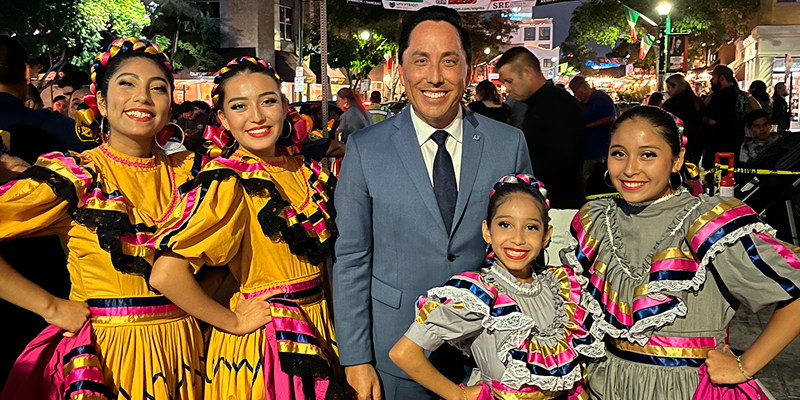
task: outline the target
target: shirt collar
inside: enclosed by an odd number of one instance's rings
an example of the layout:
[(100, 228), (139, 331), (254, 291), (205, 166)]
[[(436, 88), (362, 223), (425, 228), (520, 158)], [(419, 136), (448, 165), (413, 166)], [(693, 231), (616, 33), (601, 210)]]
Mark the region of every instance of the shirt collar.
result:
[[(431, 126), (418, 117), (414, 111), (412, 105), (409, 105), (412, 120), (419, 144), (421, 146), (430, 139), (430, 137), (437, 129)], [(443, 130), (447, 131), (451, 137), (460, 143), (462, 142), (463, 132), (463, 111), (461, 106), (459, 106), (457, 115), (453, 121), (447, 126)]]

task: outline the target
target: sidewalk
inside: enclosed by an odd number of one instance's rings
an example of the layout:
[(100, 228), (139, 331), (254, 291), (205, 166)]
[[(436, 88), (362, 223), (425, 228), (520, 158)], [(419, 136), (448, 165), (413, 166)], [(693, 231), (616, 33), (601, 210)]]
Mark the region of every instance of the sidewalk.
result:
[[(756, 376), (771, 393), (779, 400), (800, 400), (800, 362), (800, 338), (793, 341), (789, 346), (771, 362)], [(745, 349), (752, 344), (764, 328), (772, 314), (773, 309), (769, 308), (755, 314), (751, 314), (741, 309), (737, 313), (730, 325), (730, 346), (738, 351)]]

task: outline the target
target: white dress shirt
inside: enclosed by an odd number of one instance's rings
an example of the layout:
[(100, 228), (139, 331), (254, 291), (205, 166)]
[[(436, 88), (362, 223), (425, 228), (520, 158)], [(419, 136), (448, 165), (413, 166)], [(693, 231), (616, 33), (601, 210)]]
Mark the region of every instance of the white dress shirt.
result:
[[(437, 129), (429, 125), (416, 115), (413, 108), (410, 104), (411, 109), (411, 117), (431, 184), (433, 185), (433, 167), (436, 153), (438, 149), (438, 145), (430, 137)], [(459, 107), (457, 116), (448, 126), (442, 129), (450, 133), (445, 142), (445, 146), (452, 159), (457, 188), (458, 190), (460, 183), (460, 176), (462, 152), (463, 126), (463, 110)]]

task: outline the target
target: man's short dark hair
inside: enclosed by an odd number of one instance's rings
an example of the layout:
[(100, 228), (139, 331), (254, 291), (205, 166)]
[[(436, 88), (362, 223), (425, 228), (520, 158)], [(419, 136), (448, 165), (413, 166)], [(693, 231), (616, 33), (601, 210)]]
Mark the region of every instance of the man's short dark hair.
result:
[(373, 91), (370, 96), (370, 101), (373, 103), (380, 103), (382, 98), (381, 93), (378, 91)]
[(735, 82), (733, 71), (728, 67), (724, 65), (718, 65), (713, 69), (712, 74), (720, 77), (724, 77), (727, 82), (731, 83)]
[(181, 104), (181, 113), (183, 113), (190, 112), (194, 110), (194, 105), (192, 101), (186, 101)]
[(472, 65), (472, 56), (471, 43), (469, 33), (461, 24), (461, 19), (459, 14), (453, 9), (441, 6), (430, 6), (420, 9), (419, 11), (408, 14), (402, 25), (399, 37), (399, 59), (401, 66), (403, 61), (403, 53), (409, 46), (410, 36), (414, 28), (421, 23), (427, 21), (440, 21), (449, 23), (457, 30), (466, 58), (467, 65)]
[(192, 102), (193, 106), (198, 109), (205, 113), (210, 113), (211, 109), (211, 107), (205, 102), (201, 100), (197, 100)]
[(518, 46), (510, 49), (504, 53), (495, 65), (496, 70), (499, 70), (503, 66), (510, 63), (514, 63), (524, 67), (527, 66), (531, 67), (536, 74), (542, 74), (540, 62), (538, 58), (529, 50), (522, 46)]
[(588, 84), (584, 76), (580, 75), (575, 75), (569, 82), (569, 88), (574, 91), (576, 89), (584, 86)]
[(757, 109), (750, 112), (746, 115), (746, 126), (750, 129), (755, 121), (761, 118), (766, 118), (770, 121), (770, 115), (763, 109)]
[(25, 71), (27, 67), (28, 59), (28, 53), (18, 41), (8, 36), (0, 36), (0, 84), (18, 84), (25, 81)]
[(67, 101), (67, 100), (66, 96), (62, 95), (61, 95), (54, 97), (52, 102), (55, 103), (62, 100)]

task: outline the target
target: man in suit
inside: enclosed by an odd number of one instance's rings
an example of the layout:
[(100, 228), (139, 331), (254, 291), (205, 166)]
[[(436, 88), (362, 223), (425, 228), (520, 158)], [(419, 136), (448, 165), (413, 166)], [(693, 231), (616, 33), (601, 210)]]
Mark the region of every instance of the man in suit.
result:
[[(460, 102), (469, 79), (472, 59), (468, 32), (461, 26), (458, 13), (445, 7), (431, 6), (410, 14), (402, 25), (399, 41), (400, 72), (411, 105), (397, 116), (350, 135), (335, 200), (340, 236), (336, 244), (337, 259), (333, 271), (333, 302), (340, 360), (346, 371), (348, 383), (358, 394), (358, 399), (432, 399), (433, 395), (414, 382), (390, 361), (388, 352), (415, 319), (414, 302), (430, 288), (445, 283), (453, 274), (481, 268), (485, 244), (481, 237), (481, 222), (486, 218), (490, 190), (502, 176), (512, 173), (530, 173), (532, 169), (526, 143), (520, 130), (467, 111)], [(459, 352), (448, 345), (430, 354), (433, 364), (454, 382), (465, 382), (468, 370), (459, 359)]]

